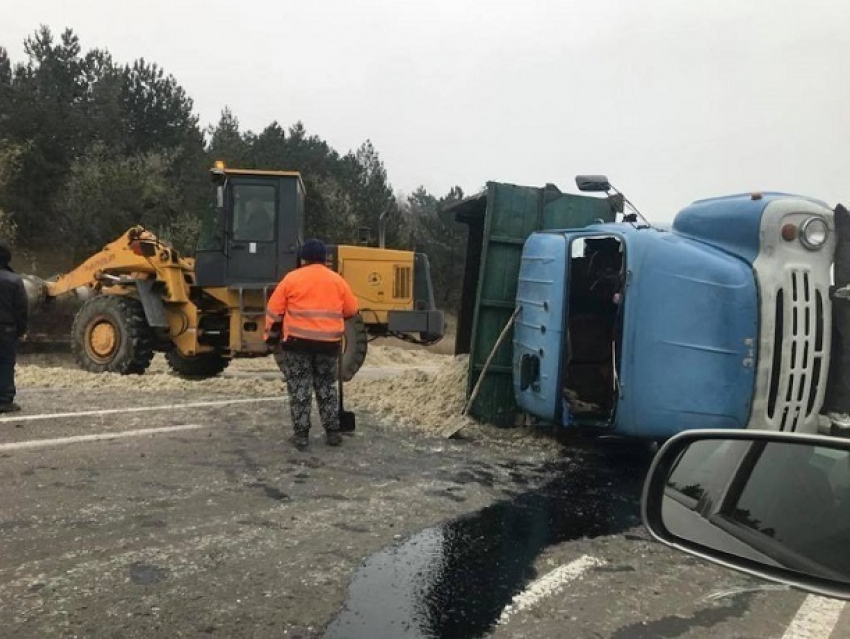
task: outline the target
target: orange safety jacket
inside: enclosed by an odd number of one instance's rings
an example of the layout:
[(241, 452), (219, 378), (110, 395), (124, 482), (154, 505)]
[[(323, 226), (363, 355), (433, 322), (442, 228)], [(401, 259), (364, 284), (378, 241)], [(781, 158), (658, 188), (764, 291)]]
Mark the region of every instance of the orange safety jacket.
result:
[(344, 334), (344, 320), (358, 313), (357, 301), (349, 285), (340, 275), (321, 264), (308, 264), (287, 274), (278, 285), (269, 300), (266, 313), (265, 334), (267, 338), (274, 323), (283, 321), (283, 340), (294, 338), (325, 342), (339, 342)]

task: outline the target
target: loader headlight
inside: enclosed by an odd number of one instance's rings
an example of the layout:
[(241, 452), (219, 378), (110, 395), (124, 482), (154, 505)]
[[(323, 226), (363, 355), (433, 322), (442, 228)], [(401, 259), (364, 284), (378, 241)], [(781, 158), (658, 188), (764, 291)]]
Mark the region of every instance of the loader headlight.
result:
[(826, 222), (823, 218), (817, 217), (812, 217), (805, 220), (800, 226), (799, 239), (803, 246), (810, 250), (819, 250), (824, 246), (828, 238), (829, 230)]

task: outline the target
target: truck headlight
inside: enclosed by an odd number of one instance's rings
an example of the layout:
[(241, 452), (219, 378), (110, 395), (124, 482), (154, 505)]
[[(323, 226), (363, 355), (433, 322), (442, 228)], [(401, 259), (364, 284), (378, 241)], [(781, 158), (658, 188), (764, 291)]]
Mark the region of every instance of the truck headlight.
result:
[(824, 246), (828, 238), (829, 230), (826, 221), (820, 217), (810, 217), (803, 222), (800, 227), (799, 239), (803, 246), (810, 250), (819, 250)]

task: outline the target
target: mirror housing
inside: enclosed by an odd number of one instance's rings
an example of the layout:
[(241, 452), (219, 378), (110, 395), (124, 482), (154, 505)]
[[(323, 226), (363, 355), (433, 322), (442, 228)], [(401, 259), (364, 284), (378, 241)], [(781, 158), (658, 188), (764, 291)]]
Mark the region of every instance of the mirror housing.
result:
[(583, 192), (608, 192), (612, 188), (607, 176), (601, 175), (578, 175), (575, 179), (578, 189)]
[(665, 443), (654, 459), (644, 485), (642, 509), (644, 523), (653, 537), (661, 543), (720, 565), (822, 595), (850, 600), (850, 439), (753, 430), (696, 430), (682, 432)]

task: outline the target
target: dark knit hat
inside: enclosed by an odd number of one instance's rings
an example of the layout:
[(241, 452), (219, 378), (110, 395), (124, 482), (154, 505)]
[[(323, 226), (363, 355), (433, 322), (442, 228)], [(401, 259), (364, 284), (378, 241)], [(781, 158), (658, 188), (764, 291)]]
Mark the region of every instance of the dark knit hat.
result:
[(327, 250), (325, 245), (321, 240), (315, 239), (307, 239), (301, 247), (300, 254), (301, 260), (304, 262), (314, 262), (325, 263), (327, 256)]
[(8, 266), (11, 260), (11, 252), (9, 248), (4, 244), (0, 243), (0, 266)]

